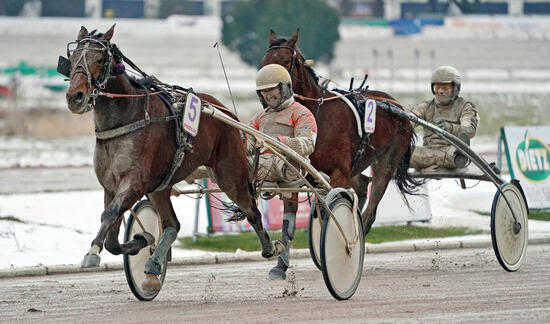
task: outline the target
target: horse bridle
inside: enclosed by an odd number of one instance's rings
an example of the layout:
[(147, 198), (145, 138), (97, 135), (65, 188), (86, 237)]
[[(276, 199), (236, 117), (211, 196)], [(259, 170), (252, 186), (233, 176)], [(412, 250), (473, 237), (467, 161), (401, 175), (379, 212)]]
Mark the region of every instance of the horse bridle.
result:
[[(101, 90), (105, 89), (106, 84), (111, 76), (111, 70), (109, 67), (113, 54), (111, 50), (113, 48), (107, 40), (107, 45), (97, 39), (88, 37), (77, 41), (68, 43), (67, 46), (67, 56), (68, 58), (77, 51), (81, 51), (80, 56), (76, 62), (76, 67), (70, 71), (69, 81), (77, 73), (84, 73), (87, 78), (87, 83), (88, 89), (93, 88), (90, 95), (92, 101), (88, 106), (87, 111), (91, 110), (95, 104), (96, 98), (98, 97)], [(87, 63), (86, 55), (88, 51), (101, 51), (106, 53), (106, 55), (99, 78), (97, 80), (92, 76)], [(78, 46), (86, 41), (86, 43), (83, 48), (78, 48)], [(76, 45), (76, 49), (72, 50), (70, 49), (71, 45)], [(98, 44), (101, 46), (99, 47), (90, 47)]]
[(291, 60), (289, 73), (292, 77), (292, 73), (294, 68), (295, 62), (301, 63), (297, 56), (297, 53), (295, 49), (289, 46), (280, 45), (276, 45), (274, 46), (270, 46), (267, 51), (268, 52), (275, 49), (279, 49), (282, 48), (290, 50), (292, 54), (292, 58)]
[[(267, 52), (268, 52), (274, 49), (278, 49), (282, 48), (290, 50), (292, 53), (292, 58), (291, 60), (289, 73), (292, 78), (292, 74), (295, 64), (295, 62), (299, 63), (303, 65), (304, 63), (303, 61), (301, 62), (297, 55), (297, 53), (295, 49), (289, 46), (279, 45), (273, 45), (268, 48)], [(317, 107), (315, 115), (316, 119), (319, 112), (320, 106), (323, 104), (324, 100), (325, 93), (325, 89), (323, 89), (323, 91), (322, 95), (320, 99), (317, 103)], [(296, 81), (304, 82), (305, 81), (298, 79), (300, 78), (296, 78)]]

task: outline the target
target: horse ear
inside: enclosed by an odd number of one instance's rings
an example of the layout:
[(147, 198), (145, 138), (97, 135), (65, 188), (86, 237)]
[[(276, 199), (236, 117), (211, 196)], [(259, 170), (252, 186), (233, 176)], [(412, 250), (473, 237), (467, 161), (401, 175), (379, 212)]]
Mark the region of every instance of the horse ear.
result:
[(81, 28), (77, 36), (77, 40), (80, 40), (84, 38), (88, 35), (88, 33), (87, 29), (83, 26), (81, 26)]
[(114, 33), (114, 29), (116, 25), (115, 23), (101, 38), (105, 40), (110, 41)]
[(270, 30), (269, 37), (269, 41), (268, 39), (270, 46), (277, 38), (277, 36), (275, 32), (271, 29)]
[(298, 40), (299, 28), (297, 28), (296, 32), (292, 35), (287, 44), (287, 45), (291, 47), (295, 47), (295, 43), (296, 44)]

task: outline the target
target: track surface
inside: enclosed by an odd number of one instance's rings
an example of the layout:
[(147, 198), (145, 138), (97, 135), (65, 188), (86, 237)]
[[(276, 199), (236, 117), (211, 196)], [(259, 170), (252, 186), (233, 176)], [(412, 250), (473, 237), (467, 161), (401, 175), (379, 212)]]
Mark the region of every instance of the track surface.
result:
[(168, 268), (167, 280), (159, 296), (153, 302), (140, 302), (135, 299), (127, 286), (123, 272), (88, 273), (5, 279), (0, 280), (3, 294), (0, 298), (0, 313), (4, 322), (144, 322), (153, 323), (176, 322), (237, 322), (241, 323), (284, 322), (370, 322), (478, 322), (541, 323), (550, 321), (550, 245), (534, 245), (529, 247), (525, 263), (519, 272), (508, 273), (501, 269), (491, 249), (468, 249), (399, 253), (371, 254), (366, 256), (362, 280), (355, 295), (349, 301), (339, 302), (333, 299), (326, 288), (322, 276), (309, 259), (293, 260), (287, 281), (270, 281), (264, 278), (274, 262), (232, 263)]

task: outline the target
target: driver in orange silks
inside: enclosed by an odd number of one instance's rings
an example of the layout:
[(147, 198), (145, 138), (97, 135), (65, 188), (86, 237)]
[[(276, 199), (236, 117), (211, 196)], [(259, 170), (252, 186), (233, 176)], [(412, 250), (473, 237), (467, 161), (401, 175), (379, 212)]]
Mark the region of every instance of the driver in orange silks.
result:
[[(261, 68), (256, 77), (256, 90), (264, 109), (256, 114), (250, 121), (250, 126), (265, 134), (273, 137), (283, 143), (306, 159), (314, 152), (317, 134), (317, 126), (313, 114), (305, 107), (299, 103), (294, 101), (291, 78), (286, 69), (280, 65), (270, 64)], [(264, 144), (250, 136), (247, 145), (248, 156), (252, 161), (259, 148), (259, 155), (256, 182), (263, 183), (263, 181), (280, 182), (292, 182), (300, 177), (280, 159), (262, 145)], [(294, 236), (296, 225), (296, 216), (294, 211), (285, 204), (282, 225), (282, 241), (286, 248), (280, 255), (276, 266), (269, 271), (269, 279), (286, 279), (286, 272), (289, 266), (289, 257), (290, 243)], [(294, 165), (300, 170), (299, 166)]]
[[(303, 157), (307, 159), (314, 151), (317, 133), (317, 126), (313, 114), (305, 107), (294, 100), (291, 79), (289, 74), (285, 68), (276, 64), (270, 64), (265, 66), (258, 72), (256, 80), (256, 90), (264, 109), (256, 114), (250, 121), (250, 126), (265, 134), (276, 138)], [(288, 182), (296, 180), (298, 176), (280, 159), (267, 149), (261, 147), (262, 143), (258, 142), (251, 136), (247, 144), (247, 149), (249, 156), (253, 155), (253, 149), (260, 146), (260, 154), (258, 166), (258, 175), (256, 181), (260, 182), (267, 181), (277, 182), (281, 181)]]

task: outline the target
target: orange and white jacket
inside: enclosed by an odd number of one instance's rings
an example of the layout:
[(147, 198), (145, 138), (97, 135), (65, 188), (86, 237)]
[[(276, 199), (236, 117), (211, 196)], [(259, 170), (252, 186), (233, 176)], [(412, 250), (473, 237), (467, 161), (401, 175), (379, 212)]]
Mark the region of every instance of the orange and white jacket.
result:
[(266, 109), (257, 113), (249, 122), (250, 126), (266, 134), (276, 138), (302, 156), (307, 157), (314, 152), (317, 134), (317, 127), (315, 119), (312, 113), (304, 106), (298, 102), (294, 102), (286, 108), (275, 110), (271, 108)]

